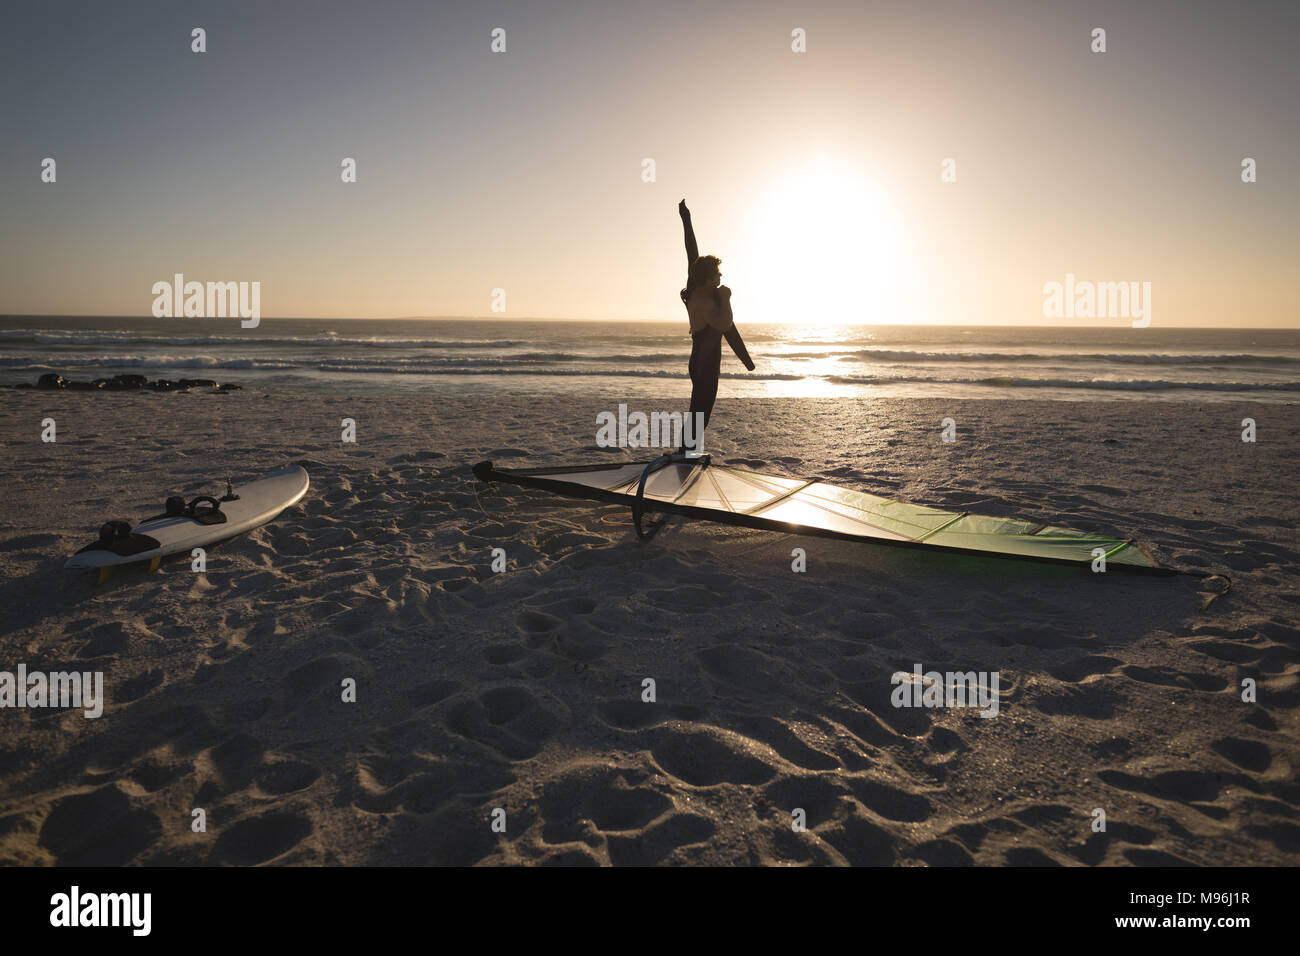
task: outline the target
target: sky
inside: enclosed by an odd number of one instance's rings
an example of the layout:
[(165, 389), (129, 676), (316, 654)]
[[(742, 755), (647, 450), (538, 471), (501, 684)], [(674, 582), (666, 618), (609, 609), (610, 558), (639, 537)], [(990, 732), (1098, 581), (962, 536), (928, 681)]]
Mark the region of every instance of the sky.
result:
[[(681, 319), (686, 262), (676, 202), (689, 201), (702, 253), (721, 255), (737, 321), (1085, 325), (1044, 316), (1044, 284), (1074, 281), (1149, 283), (1153, 326), (1295, 327), (1300, 248), (1299, 4), (1292, 2), (973, 2), (680, 2), (192, 2), (6, 2), (0, 66), (0, 314), (149, 315), (156, 281), (260, 281), (263, 317), (495, 316), (504, 318)], [(357, 160), (357, 182), (341, 182), (343, 158)], [(192, 28), (206, 30), (207, 52), (191, 52)], [(1092, 53), (1092, 30), (1106, 30), (1106, 53)], [(1258, 181), (1242, 183), (1244, 158), (1256, 160)], [(57, 182), (41, 182), (45, 158), (56, 160)], [(491, 52), (493, 29), (505, 30), (506, 52)], [(794, 30), (806, 35), (806, 52), (792, 52)]]

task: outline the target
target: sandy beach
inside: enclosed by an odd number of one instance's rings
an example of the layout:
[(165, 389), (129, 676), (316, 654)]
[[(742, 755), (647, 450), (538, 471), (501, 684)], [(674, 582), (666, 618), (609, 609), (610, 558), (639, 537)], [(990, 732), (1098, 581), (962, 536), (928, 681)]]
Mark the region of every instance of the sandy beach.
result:
[[(635, 540), (625, 509), (476, 481), (469, 469), (483, 458), (516, 467), (654, 457), (594, 446), (595, 403), (549, 401), (285, 394), (252, 389), (230, 394), (83, 394), (5, 391), (0, 402), (0, 669), (102, 671), (106, 700), (99, 719), (64, 710), (6, 710), (0, 747), (0, 864), (469, 864), (1294, 865), (1300, 861), (1300, 644), (1295, 479), (1300, 463), (1300, 409), (1292, 405), (773, 399), (720, 400), (707, 450), (728, 462), (964, 511), (1023, 517), (1140, 539), (1167, 565), (1230, 574), (1231, 592), (1222, 578), (1128, 576), (808, 539), (673, 518), (650, 543)], [(296, 461), (311, 473), (308, 496), (270, 524), (210, 552), (205, 574), (177, 558), (153, 573), (127, 569), (103, 586), (61, 565), (106, 519), (154, 514), (167, 494), (206, 495)], [(999, 713), (892, 707), (892, 673), (922, 671), (999, 673)], [(939, 442), (940, 420), (956, 419), (959, 441)], [(357, 420), (357, 443), (340, 442), (341, 419)], [(1258, 443), (1240, 441), (1245, 417), (1258, 421)], [(791, 572), (793, 548), (807, 550), (807, 572)], [(57, 422), (57, 443), (40, 441), (44, 418)], [(505, 549), (508, 571), (492, 572), (492, 548)], [(191, 829), (194, 809), (206, 812), (206, 833)], [(806, 832), (791, 829), (795, 809), (806, 812)]]

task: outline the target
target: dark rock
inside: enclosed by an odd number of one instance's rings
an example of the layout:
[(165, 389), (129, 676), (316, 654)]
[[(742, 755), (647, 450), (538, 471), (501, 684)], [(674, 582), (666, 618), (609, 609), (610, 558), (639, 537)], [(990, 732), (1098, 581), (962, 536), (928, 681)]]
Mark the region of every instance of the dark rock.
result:
[(41, 375), (38, 381), (37, 387), (43, 389), (59, 389), (67, 387), (68, 381), (63, 376), (57, 373), (46, 373)]

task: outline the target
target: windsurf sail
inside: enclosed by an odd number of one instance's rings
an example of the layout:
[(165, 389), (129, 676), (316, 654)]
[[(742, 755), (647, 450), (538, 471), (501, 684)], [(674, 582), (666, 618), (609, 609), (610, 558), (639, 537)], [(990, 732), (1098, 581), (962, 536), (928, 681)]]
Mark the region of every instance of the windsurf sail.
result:
[(1025, 520), (947, 511), (847, 489), (820, 481), (768, 475), (712, 462), (708, 455), (695, 458), (665, 456), (654, 461), (522, 469), (497, 468), (489, 460), (476, 465), (473, 472), (480, 480), (505, 482), (573, 497), (628, 505), (642, 537), (641, 517), (644, 512), (675, 514), (758, 529), (837, 539), (994, 557), (1090, 567), (1098, 550), (1105, 555), (1106, 567), (1156, 574), (1178, 573), (1162, 566), (1132, 539), (1111, 538)]

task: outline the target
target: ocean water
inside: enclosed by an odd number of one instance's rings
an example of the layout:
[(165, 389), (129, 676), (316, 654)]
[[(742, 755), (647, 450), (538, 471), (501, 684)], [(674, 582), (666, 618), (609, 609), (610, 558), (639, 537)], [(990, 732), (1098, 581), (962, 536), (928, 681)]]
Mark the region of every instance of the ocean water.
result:
[[(0, 319), (0, 384), (33, 383), (46, 371), (85, 381), (131, 372), (155, 379), (208, 378), (266, 390), (370, 393), (412, 392), (497, 395), (676, 396), (690, 393), (686, 368), (691, 343), (684, 322), (627, 322), (479, 320), (263, 320), (257, 329), (241, 329), (238, 320), (11, 316)], [(1300, 399), (1300, 330), (751, 325), (740, 327), (758, 368), (748, 373), (724, 345), (721, 397), (848, 396), (1022, 399), (1294, 402)]]

